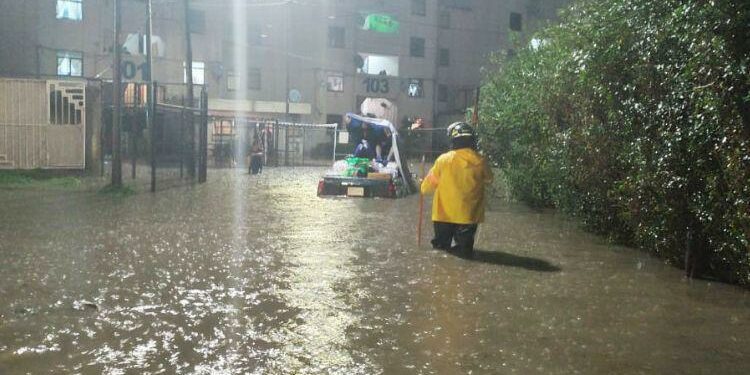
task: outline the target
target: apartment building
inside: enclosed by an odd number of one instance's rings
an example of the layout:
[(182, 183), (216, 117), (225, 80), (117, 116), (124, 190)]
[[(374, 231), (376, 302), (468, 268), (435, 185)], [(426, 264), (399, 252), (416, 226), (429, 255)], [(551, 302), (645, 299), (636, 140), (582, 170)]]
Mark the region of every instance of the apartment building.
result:
[[(193, 82), (208, 89), (210, 110), (215, 115), (268, 117), (316, 123), (338, 121), (342, 113), (378, 111), (400, 125), (407, 118), (421, 117), (438, 128), (463, 115), (465, 108), (471, 105), (491, 53), (513, 54), (514, 46), (528, 39), (533, 31), (547, 20), (553, 19), (565, 0), (191, 0), (187, 23), (182, 0), (153, 0), (153, 49), (155, 53), (153, 79), (177, 87), (185, 82), (185, 25), (190, 23), (193, 55)], [(0, 0), (0, 76), (108, 80), (112, 78), (113, 0)], [(144, 0), (122, 0), (123, 79), (134, 82), (143, 81), (146, 20)]]

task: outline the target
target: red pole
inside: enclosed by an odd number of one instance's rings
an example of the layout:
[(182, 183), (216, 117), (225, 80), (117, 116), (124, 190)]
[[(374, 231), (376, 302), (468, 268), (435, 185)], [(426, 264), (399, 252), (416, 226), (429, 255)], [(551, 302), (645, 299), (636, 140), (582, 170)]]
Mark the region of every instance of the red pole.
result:
[(478, 120), (479, 106), (480, 87), (477, 87), (475, 95), (475, 99), (473, 111), (472, 116), (472, 125), (476, 128), (478, 124), (479, 118)]
[[(424, 194), (422, 194), (420, 186), (417, 188), (420, 189), (419, 206), (418, 226), (417, 231), (417, 243), (418, 247), (421, 247), (422, 233), (423, 216), (424, 202)], [(423, 155), (422, 157), (420, 174), (424, 180), (425, 177), (425, 156)]]

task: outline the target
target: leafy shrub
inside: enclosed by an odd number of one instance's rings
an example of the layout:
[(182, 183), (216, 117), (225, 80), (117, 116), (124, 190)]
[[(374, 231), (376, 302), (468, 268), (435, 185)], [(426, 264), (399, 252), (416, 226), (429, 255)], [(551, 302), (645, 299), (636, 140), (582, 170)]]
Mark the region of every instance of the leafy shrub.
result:
[(498, 61), (500, 69), (490, 74), (483, 87), (480, 135), (483, 149), (503, 170), (513, 195), (533, 205), (553, 206), (580, 218), (589, 229), (609, 235), (614, 240), (646, 248), (699, 274), (712, 275), (727, 281), (750, 286), (750, 71), (750, 3), (739, 0), (719, 0), (711, 2), (667, 0), (658, 2), (644, 0), (581, 0), (562, 13), (562, 22), (537, 34), (536, 41), (509, 61)]

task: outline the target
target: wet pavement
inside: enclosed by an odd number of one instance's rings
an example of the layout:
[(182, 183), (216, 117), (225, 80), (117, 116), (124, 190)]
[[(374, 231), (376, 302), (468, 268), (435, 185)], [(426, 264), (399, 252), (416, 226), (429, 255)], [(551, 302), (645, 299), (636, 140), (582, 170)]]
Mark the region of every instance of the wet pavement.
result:
[[(116, 199), (83, 191), (0, 191), (0, 374), (175, 374), (655, 374), (750, 374), (750, 298), (745, 290), (717, 283), (683, 280), (681, 272), (639, 251), (607, 244), (561, 216), (499, 201), (493, 204), (479, 233), (476, 260), (466, 260), (416, 244), (417, 195), (402, 199), (318, 199), (314, 192), (322, 169), (270, 169), (260, 177), (251, 177), (239, 170), (210, 171), (209, 183)], [(424, 244), (431, 232), (427, 220)]]

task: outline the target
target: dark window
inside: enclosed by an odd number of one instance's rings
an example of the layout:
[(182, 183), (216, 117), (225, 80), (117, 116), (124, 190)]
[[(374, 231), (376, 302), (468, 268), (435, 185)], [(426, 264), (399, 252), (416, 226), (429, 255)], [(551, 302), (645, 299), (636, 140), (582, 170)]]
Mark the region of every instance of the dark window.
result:
[(326, 124), (336, 124), (340, 125), (342, 122), (342, 115), (338, 114), (327, 114), (326, 117)]
[(438, 101), (443, 103), (448, 101), (448, 87), (445, 85), (440, 84), (439, 86), (438, 84)]
[(409, 82), (408, 91), (407, 93), (409, 97), (423, 97), (424, 93), (423, 88), (423, 80), (421, 79), (410, 79)]
[(426, 1), (424, 0), (412, 0), (411, 3), (411, 11), (413, 15), (425, 16), (426, 14)]
[(512, 12), (510, 14), (510, 29), (514, 31), (521, 31), (522, 29), (522, 16), (520, 13)]
[(439, 16), (438, 25), (441, 28), (450, 28), (450, 13), (446, 11), (442, 11)]
[(328, 33), (328, 46), (334, 48), (345, 48), (345, 28), (341, 27), (333, 26), (329, 26)]
[(255, 90), (260, 90), (261, 88), (261, 72), (259, 68), (250, 68), (248, 71), (248, 81), (247, 83), (248, 89)]
[(439, 51), (439, 65), (442, 66), (448, 66), (450, 63), (450, 59), (449, 50), (445, 48), (441, 48)]
[(201, 34), (205, 33), (206, 26), (205, 17), (205, 11), (192, 9), (189, 12), (189, 18), (190, 28), (191, 32)]
[(457, 96), (454, 100), (454, 105), (459, 105), (459, 108), (467, 108), (473, 104), (475, 89), (464, 89), (457, 92)]
[(411, 37), (410, 44), (410, 56), (415, 57), (425, 57), (425, 38)]

